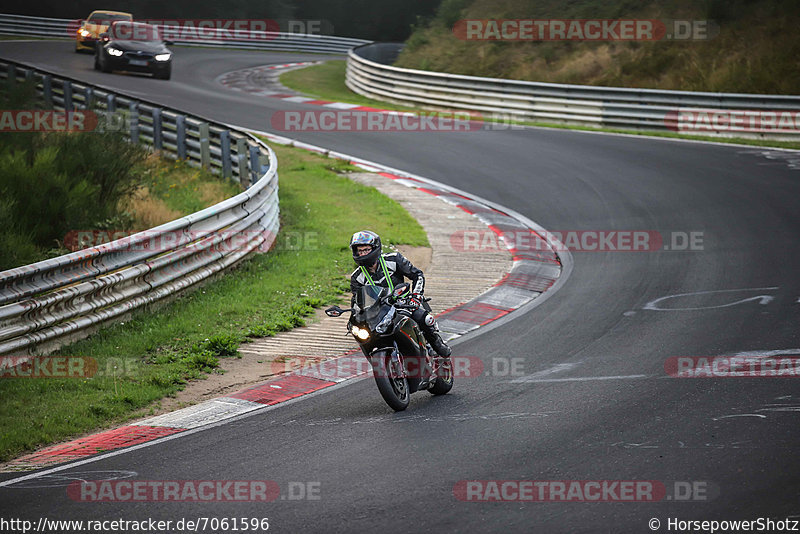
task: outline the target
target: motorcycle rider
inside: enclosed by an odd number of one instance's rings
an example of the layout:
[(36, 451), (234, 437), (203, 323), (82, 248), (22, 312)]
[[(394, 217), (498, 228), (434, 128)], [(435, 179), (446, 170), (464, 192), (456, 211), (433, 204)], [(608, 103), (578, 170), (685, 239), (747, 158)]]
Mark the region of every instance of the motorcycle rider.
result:
[(441, 357), (450, 357), (451, 349), (441, 338), (429, 305), (424, 300), (422, 296), (424, 289), (424, 273), (398, 252), (383, 254), (380, 237), (375, 233), (367, 230), (354, 233), (350, 241), (353, 258), (358, 266), (351, 275), (351, 290), (354, 299), (356, 294), (362, 286), (369, 284), (376, 286), (392, 288), (404, 282), (404, 278), (412, 279), (412, 289), (411, 302), (418, 307), (413, 312), (411, 317), (419, 326), (425, 338)]

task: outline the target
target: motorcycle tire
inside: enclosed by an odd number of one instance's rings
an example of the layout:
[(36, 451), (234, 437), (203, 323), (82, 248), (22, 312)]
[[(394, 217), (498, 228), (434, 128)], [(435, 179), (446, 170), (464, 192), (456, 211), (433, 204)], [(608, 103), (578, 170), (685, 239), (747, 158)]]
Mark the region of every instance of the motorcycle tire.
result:
[(428, 390), (432, 395), (443, 395), (447, 393), (452, 389), (454, 382), (454, 373), (451, 358), (447, 358), (445, 363), (439, 366), (438, 372), (439, 376)]
[(378, 358), (373, 370), (374, 377), (379, 391), (387, 404), (395, 411), (403, 411), (408, 407), (410, 399), (410, 394), (408, 382), (406, 377), (397, 378), (396, 373), (392, 371), (391, 360), (391, 354), (386, 354)]

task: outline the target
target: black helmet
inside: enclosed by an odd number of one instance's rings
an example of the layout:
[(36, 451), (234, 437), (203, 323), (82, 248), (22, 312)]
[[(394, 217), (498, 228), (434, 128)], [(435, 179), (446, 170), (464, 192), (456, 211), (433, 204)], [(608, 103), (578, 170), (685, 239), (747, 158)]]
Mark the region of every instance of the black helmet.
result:
[[(380, 237), (375, 233), (371, 231), (361, 231), (354, 233), (350, 241), (350, 246), (354, 261), (361, 266), (371, 266), (377, 261), (381, 254), (382, 247)], [(358, 256), (356, 246), (369, 245), (373, 248), (368, 254), (362, 256)]]

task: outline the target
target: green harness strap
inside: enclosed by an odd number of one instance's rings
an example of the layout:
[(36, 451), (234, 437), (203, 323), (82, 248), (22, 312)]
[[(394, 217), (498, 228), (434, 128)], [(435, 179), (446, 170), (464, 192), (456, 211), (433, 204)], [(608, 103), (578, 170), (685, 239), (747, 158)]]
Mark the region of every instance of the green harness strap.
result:
[[(379, 261), (388, 285), (390, 292), (394, 290), (393, 283), (387, 269), (383, 256), (380, 256)], [(360, 266), (361, 271), (365, 276), (368, 282), (373, 288), (377, 288), (373, 280), (368, 271), (364, 266)]]

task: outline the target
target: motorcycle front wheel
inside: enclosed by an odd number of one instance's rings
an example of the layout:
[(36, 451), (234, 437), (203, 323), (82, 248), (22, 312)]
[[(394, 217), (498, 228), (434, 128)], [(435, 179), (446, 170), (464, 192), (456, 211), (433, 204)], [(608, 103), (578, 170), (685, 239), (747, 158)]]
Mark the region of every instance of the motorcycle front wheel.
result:
[(376, 358), (373, 367), (373, 373), (378, 389), (386, 403), (395, 411), (402, 411), (406, 409), (410, 400), (410, 393), (407, 379), (404, 375), (401, 361), (392, 361), (391, 353), (387, 352)]

